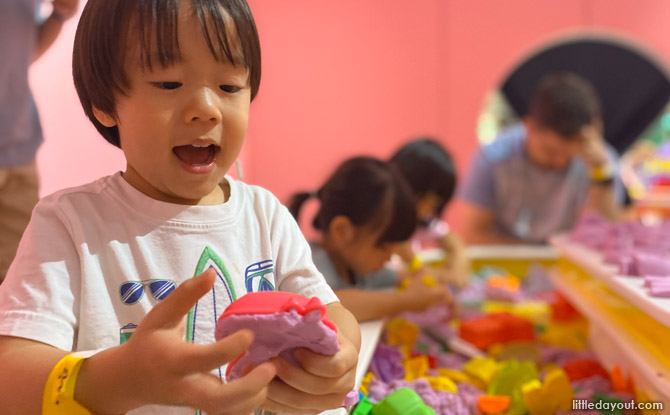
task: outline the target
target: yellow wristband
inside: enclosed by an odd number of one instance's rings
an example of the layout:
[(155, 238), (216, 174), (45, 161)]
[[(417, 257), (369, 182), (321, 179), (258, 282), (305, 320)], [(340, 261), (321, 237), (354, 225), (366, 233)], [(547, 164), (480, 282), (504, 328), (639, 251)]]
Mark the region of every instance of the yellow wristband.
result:
[(611, 179), (613, 175), (613, 170), (609, 163), (598, 167), (592, 168), (590, 171), (590, 179), (595, 182), (603, 182)]
[(90, 415), (92, 413), (75, 401), (74, 396), (76, 382), (78, 373), (86, 357), (82, 357), (75, 354), (69, 354), (59, 361), (51, 372), (46, 383), (43, 396), (42, 409), (42, 415)]

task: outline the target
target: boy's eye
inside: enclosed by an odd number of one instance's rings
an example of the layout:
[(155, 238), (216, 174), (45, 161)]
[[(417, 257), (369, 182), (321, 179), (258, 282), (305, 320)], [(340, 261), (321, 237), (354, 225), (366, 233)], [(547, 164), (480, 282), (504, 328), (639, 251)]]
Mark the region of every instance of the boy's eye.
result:
[(241, 88), (236, 86), (230, 85), (220, 85), (220, 89), (225, 92), (229, 93), (233, 93), (237, 92), (241, 90)]
[(171, 90), (179, 88), (182, 84), (183, 83), (177, 82), (157, 82), (153, 84), (155, 85), (155, 86), (161, 89)]

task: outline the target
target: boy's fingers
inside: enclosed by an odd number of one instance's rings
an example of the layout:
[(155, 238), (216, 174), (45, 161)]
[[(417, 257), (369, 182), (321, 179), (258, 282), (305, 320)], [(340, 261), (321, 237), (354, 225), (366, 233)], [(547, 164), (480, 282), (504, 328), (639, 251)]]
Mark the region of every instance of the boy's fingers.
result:
[(295, 351), (293, 355), (300, 364), (307, 372), (317, 376), (328, 378), (338, 378), (345, 375), (348, 372), (353, 372), (358, 359), (358, 352), (350, 343), (350, 347), (342, 347), (334, 356), (326, 356), (312, 352), (307, 349), (299, 349)]
[(248, 349), (252, 342), (254, 337), (252, 332), (248, 330), (240, 330), (222, 339), (210, 344), (188, 344), (188, 357), (186, 357), (189, 363), (189, 369), (199, 372), (208, 372), (226, 364)]
[(143, 328), (152, 327), (163, 327), (167, 325), (177, 325), (195, 304), (197, 300), (207, 293), (211, 289), (216, 275), (214, 270), (210, 268), (201, 274), (186, 281), (181, 284), (162, 301), (152, 308), (142, 321)]
[(267, 386), (274, 377), (275, 369), (272, 364), (267, 363), (257, 367), (245, 376), (232, 382), (225, 384), (216, 376), (208, 375), (191, 384), (191, 388), (185, 391), (191, 406), (198, 407), (208, 413), (215, 414), (225, 412), (226, 414), (249, 413), (261, 405), (266, 400), (268, 391)]
[(286, 414), (318, 414), (324, 410), (312, 408), (314, 409), (299, 408), (295, 407), (295, 403), (289, 405), (278, 402), (272, 398), (268, 398), (261, 407), (268, 411), (275, 413)]
[(261, 406), (268, 396), (268, 385), (272, 380), (276, 373), (276, 368), (270, 363), (265, 363), (255, 368), (246, 375), (227, 384), (225, 394), (221, 397), (223, 402), (225, 402), (225, 406), (217, 409), (221, 410), (224, 407), (226, 411), (237, 412), (252, 411)]
[[(353, 386), (355, 378), (355, 373), (348, 374), (344, 376), (335, 378), (328, 378), (314, 375), (296, 366), (281, 358), (276, 358), (271, 361), (277, 366), (277, 376), (284, 382), (273, 382), (270, 387), (271, 392), (283, 392), (278, 394), (285, 395), (284, 391), (292, 390), (297, 393), (300, 392), (312, 395), (317, 395), (322, 397), (318, 399), (326, 399), (330, 396), (336, 396), (335, 404), (341, 403), (344, 394), (351, 390)], [(307, 407), (314, 407), (318, 406), (318, 401), (314, 401), (311, 405), (307, 403)], [(291, 401), (278, 400), (281, 402), (290, 403)]]

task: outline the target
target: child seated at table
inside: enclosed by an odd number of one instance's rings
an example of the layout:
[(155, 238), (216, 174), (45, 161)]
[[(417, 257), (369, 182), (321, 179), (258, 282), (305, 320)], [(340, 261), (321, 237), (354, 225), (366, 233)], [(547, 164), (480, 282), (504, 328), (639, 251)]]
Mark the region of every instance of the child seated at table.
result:
[(457, 181), (456, 171), (451, 155), (439, 142), (431, 138), (417, 138), (409, 142), (396, 151), (389, 161), (397, 168), (411, 188), (417, 217), (417, 229), (410, 241), (399, 250), (398, 255), (409, 265), (418, 265), (416, 254), (419, 250), (434, 247), (444, 249), (445, 259), (441, 265), (430, 267), (429, 273), (441, 280), (460, 287), (466, 284), (469, 271), (469, 262), (466, 256), (464, 244), (450, 229), (447, 223), (440, 219), (444, 209), (453, 196)]
[(403, 290), (380, 290), (384, 288), (393, 288), (402, 276), (392, 271), (380, 272), (393, 253), (403, 246), (416, 229), (416, 216), (411, 190), (395, 167), (389, 164), (371, 157), (355, 157), (343, 162), (317, 192), (304, 192), (295, 194), (289, 204), (289, 210), (298, 219), (301, 208), (306, 200), (315, 196), (320, 202), (320, 207), (313, 221), (313, 227), (321, 233), (321, 240), (311, 243), (313, 260), (339, 298), (341, 303), (354, 314), (358, 321), (377, 319), (403, 311), (418, 311), (440, 303), (448, 304), (451, 300), (450, 290), (444, 285), (427, 286), (420, 278), (408, 277), (408, 283)]

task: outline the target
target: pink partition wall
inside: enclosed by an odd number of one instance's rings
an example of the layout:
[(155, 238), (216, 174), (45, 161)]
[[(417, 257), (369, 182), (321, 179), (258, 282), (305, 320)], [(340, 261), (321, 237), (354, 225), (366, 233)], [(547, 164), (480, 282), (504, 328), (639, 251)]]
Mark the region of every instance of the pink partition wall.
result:
[[(309, 0), (248, 0), (258, 23), (263, 53), (263, 76), (259, 96), (252, 106), (249, 132), (242, 158), (246, 181), (268, 187), (284, 201), (295, 189), (311, 189), (320, 184), (342, 158), (361, 153), (386, 157), (408, 137), (424, 134), (437, 135), (453, 153), (461, 173), (465, 173), (469, 159), (477, 146), (474, 127), (486, 92), (495, 87), (512, 66), (530, 50), (560, 34), (582, 30), (610, 31), (653, 49), (665, 63), (670, 55), (670, 2), (663, 0), (568, 0), (559, 2), (476, 0), (421, 0), (417, 1), (347, 0), (324, 2)], [(43, 194), (88, 181), (123, 168), (123, 155), (97, 135), (79, 107), (70, 76), (70, 56), (75, 21), (70, 21), (56, 44), (32, 69), (31, 80), (45, 128), (46, 142), (38, 155)], [(458, 229), (458, 205), (449, 211), (449, 219)]]

